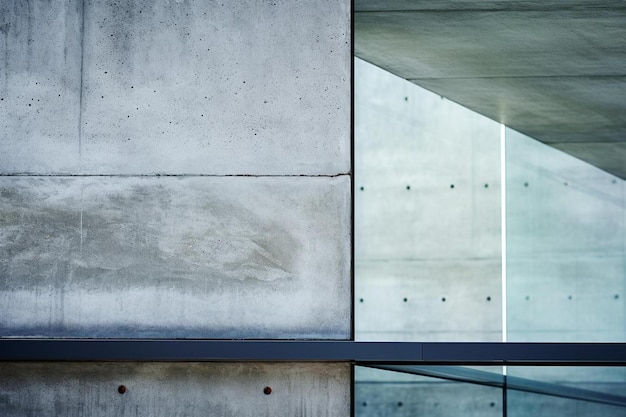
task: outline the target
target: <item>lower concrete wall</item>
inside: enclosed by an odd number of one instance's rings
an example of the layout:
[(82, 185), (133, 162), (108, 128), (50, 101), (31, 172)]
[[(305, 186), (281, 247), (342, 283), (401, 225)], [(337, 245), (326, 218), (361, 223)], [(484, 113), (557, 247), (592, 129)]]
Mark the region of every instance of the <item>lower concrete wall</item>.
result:
[(337, 178), (279, 177), (2, 177), (0, 185), (0, 336), (103, 337), (350, 338), (350, 255), (350, 179), (346, 176)]
[[(129, 416), (227, 416), (339, 416), (346, 417), (350, 415), (350, 369), (348, 364), (315, 364), (287, 363), (283, 364), (241, 363), (218, 364), (214, 363), (4, 363), (0, 380), (0, 415), (7, 417), (56, 416), (124, 417)], [(272, 390), (266, 395), (266, 387)]]

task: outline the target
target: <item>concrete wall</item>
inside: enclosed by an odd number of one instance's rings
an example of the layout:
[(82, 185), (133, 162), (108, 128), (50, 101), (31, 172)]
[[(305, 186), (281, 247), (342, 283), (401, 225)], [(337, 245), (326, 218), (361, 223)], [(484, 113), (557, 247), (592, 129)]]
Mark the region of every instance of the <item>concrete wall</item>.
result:
[[(140, 363), (4, 363), (0, 387), (0, 409), (5, 417), (56, 416), (60, 415), (85, 416), (205, 416), (209, 415), (230, 416), (272, 416), (279, 415), (348, 416), (350, 400), (349, 364), (312, 364), (294, 363), (276, 364)], [(265, 387), (272, 388), (269, 396), (264, 393)], [(117, 390), (123, 385), (127, 390), (122, 394)]]
[(440, 341), (502, 341), (501, 309), (500, 125), (356, 58), (355, 75), (355, 186), (356, 337), (361, 340)]
[(508, 336), (510, 341), (589, 342), (621, 342), (625, 341), (626, 225), (626, 185), (624, 181), (560, 151), (555, 150), (512, 130), (507, 130), (507, 302)]
[(350, 2), (340, 1), (300, 2), (286, 1), (209, 2), (199, 1), (74, 1), (58, 3), (35, 0), (2, 3), (2, 57), (0, 161), (0, 336), (145, 337), (195, 337), (350, 338)]
[[(324, 0), (307, 2), (250, 0), (235, 2), (180, 0), (141, 1), (127, 0), (50, 2), (43, 0), (21, 0), (0, 3), (0, 337), (37, 337), (278, 338), (348, 339), (351, 333), (350, 48), (350, 1)], [(204, 415), (209, 412), (224, 415), (348, 415), (350, 378), (348, 365), (164, 364), (4, 364), (1, 377), (0, 415)], [(126, 379), (129, 392), (122, 397), (114, 390)], [(263, 396), (263, 384), (276, 386), (275, 394)]]

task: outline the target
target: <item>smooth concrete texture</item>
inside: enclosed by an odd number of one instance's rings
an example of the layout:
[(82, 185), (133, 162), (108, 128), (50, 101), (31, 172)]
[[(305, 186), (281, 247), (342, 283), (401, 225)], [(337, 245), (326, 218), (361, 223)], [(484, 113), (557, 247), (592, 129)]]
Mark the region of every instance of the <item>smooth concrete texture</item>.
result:
[(57, 172), (76, 172), (79, 164), (79, 150), (78, 135), (80, 120), (81, 54), (81, 0), (72, 0), (52, 3), (44, 0), (0, 2), (0, 173)]
[(0, 178), (0, 336), (99, 337), (310, 338), (350, 338), (350, 178), (302, 177), (12, 177)]
[[(76, 415), (95, 416), (205, 416), (210, 415), (229, 416), (336, 416), (346, 417), (350, 415), (350, 369), (348, 364), (311, 364), (295, 363), (277, 364), (255, 363), (230, 363), (226, 364), (206, 363), (3, 363), (0, 381), (0, 413), (7, 417)], [(120, 394), (117, 388), (123, 384), (126, 388), (125, 393)], [(271, 387), (270, 395), (264, 395), (264, 387)]]
[(616, 162), (614, 152), (606, 143), (625, 143), (626, 121), (622, 116), (626, 111), (626, 36), (624, 22), (626, 8), (623, 2), (598, 0), (564, 2), (514, 1), (398, 1), (357, 0), (355, 6), (355, 54), (365, 60), (539, 140), (569, 152), (568, 144), (577, 143), (574, 155), (622, 178), (626, 178), (626, 162)]
[(355, 290), (356, 337), (360, 340), (441, 341), (502, 341), (500, 169), (500, 125), (360, 60), (355, 60), (355, 263), (356, 267)]
[(542, 341), (559, 342), (621, 342), (625, 341), (626, 260), (626, 187), (624, 181), (566, 154), (544, 145), (508, 128), (506, 134), (507, 192), (507, 316), (508, 340), (528, 342)]
[(261, 1), (227, 2), (203, 1), (72, 1), (63, 7), (38, 0), (14, 2), (2, 5), (0, 55), (3, 64), (0, 108), (3, 130), (0, 139), (0, 173), (71, 174), (131, 174), (333, 175), (350, 172), (350, 1), (284, 2)]
[(357, 278), (355, 308), (357, 338), (361, 340), (394, 341), (502, 341), (501, 263), (499, 259), (485, 260), (468, 259), (462, 260), (436, 259), (424, 261), (361, 261), (357, 263), (356, 272)]

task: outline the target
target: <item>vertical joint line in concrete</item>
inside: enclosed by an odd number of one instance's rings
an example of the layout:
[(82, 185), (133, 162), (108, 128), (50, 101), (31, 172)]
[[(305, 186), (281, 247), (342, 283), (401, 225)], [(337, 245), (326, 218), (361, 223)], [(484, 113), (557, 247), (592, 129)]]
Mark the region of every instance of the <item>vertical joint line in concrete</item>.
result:
[[(79, 95), (79, 99), (78, 132), (78, 142), (79, 164), (79, 171), (82, 172), (82, 124), (83, 102), (84, 69), (84, 42), (85, 34), (84, 36), (85, 22), (85, 0), (82, 0), (81, 14), (80, 37), (80, 76)], [(81, 214), (82, 217), (82, 211)], [(82, 234), (82, 228), (81, 231)]]
[[(506, 129), (505, 124), (500, 124), (500, 160), (501, 182), (501, 263), (502, 274), (501, 279), (502, 294), (501, 292), (502, 304), (502, 341), (507, 343), (507, 255), (507, 246), (506, 237), (507, 233), (506, 222), (507, 222), (506, 213)], [(506, 365), (503, 369), (504, 375), (506, 375)]]

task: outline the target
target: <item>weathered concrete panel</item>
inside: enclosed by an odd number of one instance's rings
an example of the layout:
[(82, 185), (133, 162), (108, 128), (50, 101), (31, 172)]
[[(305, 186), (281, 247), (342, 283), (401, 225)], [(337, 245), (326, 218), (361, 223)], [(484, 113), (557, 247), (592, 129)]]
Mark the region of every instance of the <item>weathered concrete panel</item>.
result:
[(55, 2), (41, 0), (4, 1), (0, 3), (0, 173), (25, 173), (30, 172), (63, 173), (75, 172), (79, 163), (79, 133), (81, 78), (81, 37), (82, 3), (78, 0)]
[(348, 338), (350, 334), (350, 185), (348, 176), (334, 178), (216, 177), (5, 177), (0, 180), (0, 330), (1, 336), (107, 337)]
[[(220, 364), (212, 363), (4, 363), (0, 377), (0, 414), (6, 417), (78, 415), (93, 416), (205, 416), (209, 415), (230, 416), (335, 416), (348, 417), (350, 413), (350, 369), (348, 364), (314, 364), (292, 363), (285, 364), (241, 363)], [(120, 394), (117, 388), (123, 384), (126, 388), (125, 393)], [(270, 395), (264, 395), (264, 387), (271, 387)]]
[(179, 1), (165, 2), (117, 0), (87, 3), (85, 19), (85, 48), (83, 118), (83, 173), (150, 174), (154, 173), (215, 174), (334, 174), (349, 172), (350, 165), (350, 2), (341, 0), (306, 2), (241, 1), (237, 2)]

